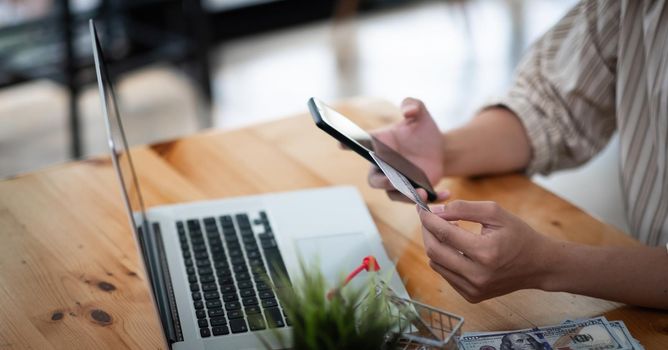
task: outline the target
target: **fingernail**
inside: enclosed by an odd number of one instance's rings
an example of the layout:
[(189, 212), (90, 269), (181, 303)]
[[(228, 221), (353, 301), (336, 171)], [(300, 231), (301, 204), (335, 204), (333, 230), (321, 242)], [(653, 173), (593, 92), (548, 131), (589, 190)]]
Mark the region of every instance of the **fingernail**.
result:
[(430, 206), (432, 213), (441, 213), (445, 211), (445, 205), (433, 205), (435, 206)]

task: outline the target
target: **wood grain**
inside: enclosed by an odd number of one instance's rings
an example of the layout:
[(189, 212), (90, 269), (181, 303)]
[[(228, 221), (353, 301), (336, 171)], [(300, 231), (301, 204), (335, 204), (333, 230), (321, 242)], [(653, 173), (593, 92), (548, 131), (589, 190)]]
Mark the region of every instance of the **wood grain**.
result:
[[(67, 164), (0, 182), (0, 349), (75, 349), (163, 348), (158, 319), (152, 307), (122, 202), (117, 181), (108, 157)], [(649, 349), (668, 349), (668, 314), (565, 293), (550, 293), (533, 290), (520, 291), (478, 304), (469, 304), (427, 266), (414, 206), (392, 202), (382, 192), (371, 190), (366, 184), (367, 163), (358, 156), (340, 150), (335, 141), (316, 129), (307, 114), (266, 124), (228, 132), (210, 131), (170, 142), (134, 148), (133, 156), (147, 206), (341, 184), (355, 185), (362, 194), (380, 231), (389, 256), (398, 262), (398, 269), (413, 298), (464, 316), (466, 330), (503, 330), (558, 323), (565, 319), (602, 315), (625, 321), (634, 335)], [(498, 177), (474, 179), (445, 179), (438, 187), (451, 189), (454, 198), (497, 201), (543, 234), (594, 245), (630, 245), (638, 243), (612, 227), (602, 223), (519, 174)], [(354, 99), (340, 103), (337, 107), (366, 128), (379, 127), (399, 118), (398, 110), (386, 102), (369, 99)]]

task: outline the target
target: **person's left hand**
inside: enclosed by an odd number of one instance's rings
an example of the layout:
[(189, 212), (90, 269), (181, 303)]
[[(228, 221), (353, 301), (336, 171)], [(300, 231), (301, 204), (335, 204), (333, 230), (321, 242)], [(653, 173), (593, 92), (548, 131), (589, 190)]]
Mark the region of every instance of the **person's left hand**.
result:
[[(477, 202), (457, 200), (444, 205), (432, 206), (432, 214), (418, 207), (419, 216), (423, 226), (423, 236), (426, 253), (430, 260), (430, 267), (440, 274), (458, 292), (468, 301), (474, 303), (522, 289), (542, 287), (547, 265), (545, 257), (549, 254), (552, 240), (539, 234), (520, 219), (509, 213), (493, 202)], [(480, 235), (468, 231), (452, 223), (459, 220), (471, 221), (483, 224)]]

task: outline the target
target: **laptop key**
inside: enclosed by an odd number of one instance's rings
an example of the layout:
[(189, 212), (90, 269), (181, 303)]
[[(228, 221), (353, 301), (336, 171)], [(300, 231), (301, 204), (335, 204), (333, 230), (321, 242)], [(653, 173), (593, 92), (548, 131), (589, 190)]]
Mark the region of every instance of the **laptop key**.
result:
[(203, 301), (199, 300), (195, 300), (197, 301), (194, 301), (193, 305), (196, 310), (199, 310), (204, 308), (204, 304)]
[(259, 290), (257, 291), (271, 290), (271, 288), (266, 282), (262, 281), (258, 281), (257, 283), (256, 281), (256, 288)]
[(199, 320), (200, 319), (206, 318), (206, 311), (202, 309), (198, 310), (196, 310), (196, 316)]
[(214, 336), (226, 335), (229, 334), (229, 330), (228, 330), (227, 326), (221, 326), (217, 327), (213, 327), (212, 329), (212, 332)]
[(272, 299), (264, 299), (262, 300), (262, 304), (263, 308), (271, 308), (277, 306), (278, 304), (275, 298), (270, 298)]
[(204, 299), (207, 300), (211, 300), (218, 299), (219, 297), (219, 295), (217, 291), (213, 291), (209, 292), (205, 292), (204, 295)]
[(226, 302), (225, 304), (225, 308), (227, 311), (234, 310), (239, 310), (241, 307), (240, 303), (237, 301), (233, 301), (229, 302)]
[(254, 306), (249, 306), (245, 308), (245, 311), (247, 315), (254, 314), (260, 314), (261, 312), (261, 308), (257, 305), (252, 305)]
[(232, 277), (231, 276), (229, 277), (225, 277), (219, 278), (219, 283), (221, 286), (224, 285), (233, 285), (234, 283), (234, 281)]
[(213, 275), (212, 274), (208, 274), (206, 275), (202, 275), (200, 279), (201, 283), (210, 283), (215, 282), (215, 279)]
[(244, 306), (258, 305), (258, 301), (256, 297), (254, 296), (250, 297), (244, 298), (242, 300)]
[(230, 277), (231, 275), (231, 270), (230, 272), (229, 268), (222, 268), (224, 269), (220, 269), (216, 270), (216, 274), (219, 278), (224, 277)]
[(192, 275), (188, 275), (188, 279), (189, 283), (196, 283), (197, 281), (197, 276), (193, 274)]
[(233, 333), (240, 333), (247, 332), (248, 330), (245, 319), (239, 318), (241, 319), (234, 319), (230, 320), (230, 324), (229, 325), (232, 332)]
[(195, 253), (195, 259), (198, 260), (204, 260), (208, 259), (209, 255), (207, 251), (202, 251)]
[(244, 281), (239, 281), (237, 286), (238, 286), (239, 289), (246, 289), (253, 288), (253, 284), (250, 280), (246, 280)]
[(202, 286), (202, 290), (206, 292), (214, 291), (217, 290), (217, 285), (214, 283), (204, 283)]
[(198, 325), (201, 329), (202, 328), (208, 327), (208, 323), (207, 319), (203, 318), (205, 319), (198, 319)]
[(231, 319), (241, 318), (244, 316), (242, 311), (240, 309), (238, 310), (230, 310), (228, 313), (228, 318)]
[(237, 294), (235, 293), (231, 293), (229, 294), (225, 294), (223, 295), (223, 299), (226, 303), (229, 302), (233, 302), (238, 300)]
[(236, 256), (232, 258), (231, 257), (230, 262), (235, 266), (241, 264), (245, 264), (245, 258), (244, 260), (243, 256)]
[(217, 261), (214, 263), (214, 267), (217, 269), (228, 269), (229, 267), (229, 266), (226, 261)]
[(199, 267), (210, 267), (211, 265), (209, 260), (208, 259), (206, 260), (197, 260), (196, 264), (198, 268)]
[(253, 315), (248, 315), (248, 324), (251, 331), (260, 330), (265, 329), (266, 327), (265, 321), (261, 314), (251, 314)]
[(235, 285), (224, 285), (226, 286), (221, 286), (221, 292), (224, 294), (236, 293), (236, 288), (233, 286)]
[(206, 305), (207, 309), (215, 309), (220, 308), (222, 307), (222, 303), (219, 299), (217, 300), (212, 300), (206, 301)]
[(209, 275), (213, 274), (213, 270), (210, 266), (208, 267), (202, 267), (197, 270), (200, 276), (201, 275)]
[(192, 292), (192, 297), (193, 301), (197, 301), (202, 299), (202, 296), (200, 292), (194, 292), (193, 294)]
[(210, 337), (211, 336), (211, 332), (210, 332), (209, 328), (200, 328), (200, 334), (202, 338)]
[(207, 311), (210, 318), (220, 317), (225, 315), (225, 313), (223, 309), (212, 309)]
[(234, 265), (233, 267), (233, 271), (236, 273), (234, 274), (239, 273), (248, 272), (248, 269), (245, 264), (243, 265), (242, 265), (238, 264), (240, 265)]
[(242, 298), (255, 296), (255, 291), (252, 289), (244, 289), (240, 291), (240, 294)]
[(250, 275), (246, 272), (242, 272), (235, 274), (236, 279), (239, 281), (249, 280), (250, 279)]
[(215, 318), (211, 318), (210, 321), (211, 326), (219, 326), (227, 324), (227, 321), (225, 317), (219, 317)]
[(227, 260), (227, 257), (225, 253), (221, 251), (219, 252), (212, 252), (212, 256), (211, 256), (214, 261), (214, 262), (225, 261)]
[(268, 324), (270, 328), (283, 327), (285, 326), (280, 310), (278, 307), (271, 307), (273, 308), (265, 309), (265, 314), (267, 321)]
[(269, 290), (263, 290), (259, 292), (259, 295), (260, 299), (267, 299), (274, 298), (274, 294), (273, 291)]

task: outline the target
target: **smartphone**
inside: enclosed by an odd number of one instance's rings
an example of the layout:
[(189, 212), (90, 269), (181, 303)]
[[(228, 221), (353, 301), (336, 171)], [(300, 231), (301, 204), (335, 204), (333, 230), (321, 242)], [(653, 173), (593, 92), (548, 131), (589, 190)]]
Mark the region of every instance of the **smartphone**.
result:
[(366, 159), (374, 165), (376, 164), (369, 152), (373, 151), (380, 158), (407, 178), (414, 187), (424, 189), (427, 193), (429, 202), (436, 200), (437, 196), (426, 175), (420, 168), (391, 148), (365, 131), (349, 119), (322, 102), (314, 98), (310, 98), (308, 102), (308, 107), (316, 125), (322, 130), (358, 154)]

